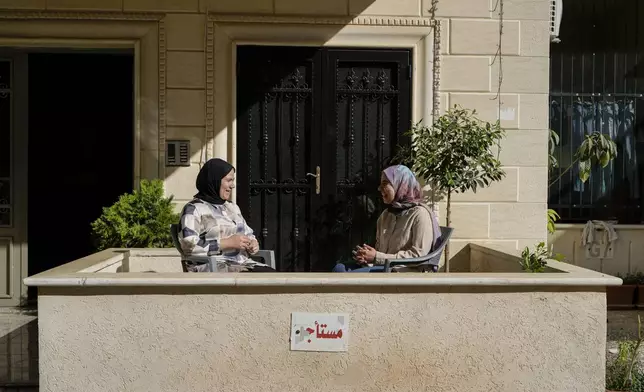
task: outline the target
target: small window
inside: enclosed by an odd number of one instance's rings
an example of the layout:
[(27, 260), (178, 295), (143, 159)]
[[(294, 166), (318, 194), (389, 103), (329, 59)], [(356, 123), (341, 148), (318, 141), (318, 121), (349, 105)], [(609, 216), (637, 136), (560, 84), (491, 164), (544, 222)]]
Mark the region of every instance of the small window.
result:
[[(560, 165), (550, 171), (549, 206), (560, 214), (562, 223), (584, 223), (589, 220), (616, 221), (621, 224), (644, 224), (644, 84), (642, 77), (644, 42), (637, 31), (644, 23), (644, 3), (640, 0), (625, 0), (617, 2), (598, 0), (565, 0), (560, 34), (561, 42), (550, 46), (550, 128), (559, 135), (560, 141), (553, 153)], [(599, 131), (617, 144), (618, 155), (606, 168), (594, 167), (587, 182), (581, 182), (575, 154), (585, 136)]]

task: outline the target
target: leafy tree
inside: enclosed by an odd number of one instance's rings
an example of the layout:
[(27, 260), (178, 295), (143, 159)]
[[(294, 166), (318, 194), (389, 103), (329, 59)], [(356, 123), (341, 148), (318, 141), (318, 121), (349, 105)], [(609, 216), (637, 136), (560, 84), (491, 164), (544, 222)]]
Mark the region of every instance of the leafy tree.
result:
[[(451, 197), (453, 193), (462, 193), (489, 186), (492, 182), (501, 180), (505, 175), (498, 157), (493, 153), (493, 148), (498, 145), (504, 134), (498, 121), (494, 123), (484, 122), (476, 117), (476, 111), (455, 106), (428, 126), (416, 124), (409, 133), (412, 140), (410, 147), (398, 149), (397, 160), (406, 164), (427, 184), (431, 185), (434, 193), (444, 193), (446, 197), (446, 226), (451, 227)], [(449, 243), (445, 249), (446, 270), (449, 271)]]
[[(574, 159), (569, 166), (562, 171), (557, 160), (554, 155), (554, 151), (560, 140), (558, 134), (551, 130), (549, 144), (549, 167), (553, 175), (555, 170), (559, 169), (559, 174), (554, 180), (549, 181), (548, 188), (558, 183), (565, 174), (577, 163), (579, 171), (579, 179), (584, 183), (589, 179), (592, 169), (598, 165), (604, 168), (610, 164), (617, 156), (617, 147), (615, 142), (611, 140), (608, 136), (597, 131), (590, 134), (585, 135), (584, 140), (574, 155)], [(555, 223), (560, 217), (555, 210), (549, 209), (547, 213), (547, 227), (550, 234), (556, 231)]]
[(169, 228), (170, 224), (178, 222), (179, 218), (174, 212), (172, 201), (172, 196), (166, 198), (164, 195), (163, 182), (159, 180), (148, 181), (143, 179), (140, 184), (140, 190), (136, 190), (132, 193), (122, 195), (116, 203), (109, 207), (104, 208), (101, 216), (92, 223), (92, 234), (98, 250), (110, 248), (164, 248), (173, 247)]

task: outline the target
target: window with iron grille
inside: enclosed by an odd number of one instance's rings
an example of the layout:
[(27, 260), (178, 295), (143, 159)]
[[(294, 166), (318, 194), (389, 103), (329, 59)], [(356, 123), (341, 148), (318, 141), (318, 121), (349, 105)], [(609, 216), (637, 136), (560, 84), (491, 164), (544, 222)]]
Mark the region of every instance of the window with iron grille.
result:
[[(644, 80), (641, 80), (644, 55), (644, 2), (640, 5), (641, 0), (564, 0), (563, 5), (563, 17), (559, 34), (561, 42), (551, 44), (550, 73), (550, 126), (560, 137), (560, 143), (553, 154), (560, 164), (550, 171), (549, 206), (561, 215), (561, 222), (580, 223), (593, 219), (602, 220), (615, 220), (623, 224), (644, 223), (643, 197), (644, 149)], [(582, 184), (576, 164), (566, 171), (575, 161), (575, 153), (585, 136), (597, 131), (607, 135), (618, 145), (618, 157), (605, 168), (594, 168), (588, 181)]]

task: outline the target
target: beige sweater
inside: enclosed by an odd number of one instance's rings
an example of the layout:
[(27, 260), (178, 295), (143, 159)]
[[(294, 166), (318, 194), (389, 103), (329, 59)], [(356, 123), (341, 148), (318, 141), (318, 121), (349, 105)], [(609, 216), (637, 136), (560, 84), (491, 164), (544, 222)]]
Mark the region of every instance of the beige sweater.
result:
[(374, 264), (381, 265), (388, 259), (414, 258), (428, 254), (433, 244), (433, 232), (432, 217), (426, 207), (422, 206), (415, 206), (397, 215), (386, 210), (381, 214), (378, 220), (377, 225), (376, 243), (375, 248), (377, 252)]

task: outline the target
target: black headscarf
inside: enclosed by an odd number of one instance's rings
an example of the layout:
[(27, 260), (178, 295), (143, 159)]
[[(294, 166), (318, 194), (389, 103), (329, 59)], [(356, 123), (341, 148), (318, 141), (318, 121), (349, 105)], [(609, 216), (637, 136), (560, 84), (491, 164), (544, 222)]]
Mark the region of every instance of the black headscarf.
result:
[(198, 192), (194, 197), (216, 205), (224, 204), (226, 202), (220, 196), (220, 189), (222, 180), (234, 167), (223, 159), (216, 158), (208, 160), (206, 163), (201, 169), (196, 180), (196, 185)]

